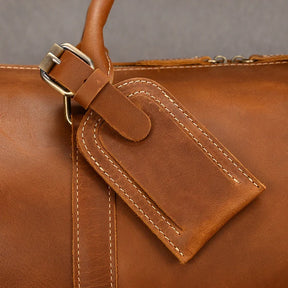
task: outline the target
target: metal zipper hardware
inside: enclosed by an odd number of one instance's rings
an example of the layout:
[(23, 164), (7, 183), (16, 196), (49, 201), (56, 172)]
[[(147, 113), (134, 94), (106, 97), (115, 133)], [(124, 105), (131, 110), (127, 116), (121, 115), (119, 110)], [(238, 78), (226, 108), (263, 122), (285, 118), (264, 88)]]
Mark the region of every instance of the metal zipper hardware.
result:
[(212, 59), (208, 60), (209, 63), (216, 64), (224, 64), (228, 63), (228, 61), (226, 57), (221, 55), (218, 55), (216, 56)]
[(234, 63), (252, 63), (256, 60), (252, 59), (243, 57), (245, 56), (239, 55), (235, 55), (237, 56), (232, 57), (231, 62)]
[(169, 66), (175, 66), (196, 65), (218, 65), (223, 64), (227, 65), (232, 64), (249, 64), (257, 62), (266, 63), (275, 62), (288, 61), (288, 55), (252, 55), (248, 58), (241, 55), (237, 55), (229, 59), (222, 55), (218, 55), (213, 58), (208, 56), (197, 57), (191, 58), (169, 59), (142, 60), (136, 62), (124, 63), (113, 63), (117, 67), (124, 67), (131, 66), (129, 67), (140, 66), (152, 66), (156, 67)]

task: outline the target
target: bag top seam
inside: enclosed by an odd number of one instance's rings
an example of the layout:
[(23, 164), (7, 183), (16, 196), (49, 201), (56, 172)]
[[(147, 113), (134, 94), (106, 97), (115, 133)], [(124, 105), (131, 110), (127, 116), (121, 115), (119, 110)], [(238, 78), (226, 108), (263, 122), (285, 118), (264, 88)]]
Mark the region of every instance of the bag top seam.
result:
[[(275, 61), (277, 62), (261, 63), (231, 63), (221, 64), (200, 65), (178, 65), (166, 66), (144, 67), (130, 66), (128, 67), (114, 66), (114, 70), (117, 71), (143, 70), (174, 69), (184, 69), (205, 68), (227, 67), (234, 66), (232, 67), (239, 66), (261, 66), (270, 65), (283, 64), (287, 64), (288, 62), (288, 61)], [(34, 66), (16, 65), (8, 65), (0, 64), (0, 69), (15, 70), (35, 70), (39, 71), (39, 69), (37, 66), (33, 67)], [(111, 70), (111, 65), (110, 68)]]

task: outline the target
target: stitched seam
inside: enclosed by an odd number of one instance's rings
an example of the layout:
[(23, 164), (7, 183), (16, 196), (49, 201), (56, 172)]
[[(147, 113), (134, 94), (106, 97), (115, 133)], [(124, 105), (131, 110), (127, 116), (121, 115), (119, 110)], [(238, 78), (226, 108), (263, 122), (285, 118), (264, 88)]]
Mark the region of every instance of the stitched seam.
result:
[[(181, 68), (199, 68), (203, 67), (207, 68), (211, 67), (234, 66), (248, 66), (267, 65), (280, 64), (284, 64), (288, 63), (287, 61), (280, 61), (282, 62), (260, 63), (253, 63), (245, 64), (246, 63), (239, 64), (233, 63), (227, 64), (207, 65), (187, 66), (175, 66), (155, 67), (139, 68), (135, 67), (129, 68), (116, 68), (116, 70), (145, 70), (158, 69)], [(151, 84), (159, 89), (164, 95), (167, 98), (196, 126), (217, 148), (243, 175), (254, 185), (259, 189), (259, 185), (247, 174), (224, 152), (222, 148), (221, 148), (200, 128), (189, 116), (187, 117), (185, 112), (158, 86), (152, 82), (141, 80), (143, 82), (149, 84)], [(40, 70), (36, 67), (14, 66), (6, 66), (0, 65), (0, 69), (4, 69), (27, 70)], [(110, 74), (111, 68), (111, 63), (108, 56), (106, 51), (106, 56), (109, 64), (108, 75)], [(127, 82), (117, 87), (119, 88), (123, 86), (128, 83), (130, 84), (135, 83), (141, 81), (133, 81)]]
[(109, 185), (108, 188), (108, 204), (109, 202), (108, 208), (109, 226), (109, 257), (110, 265), (109, 263), (110, 269), (110, 287), (113, 288), (113, 267), (112, 250), (112, 217), (111, 200), (111, 190)]
[(12, 66), (0, 65), (0, 69), (6, 69), (21, 70), (39, 70), (39, 68), (38, 67), (34, 67), (18, 66)]
[(79, 203), (79, 161), (79, 153), (77, 147), (76, 150), (76, 216), (77, 238), (77, 274), (78, 284), (78, 288), (81, 288), (80, 271), (80, 222)]
[(107, 75), (110, 76), (111, 68), (111, 61), (109, 56), (108, 55), (107, 50), (105, 53), (108, 64), (108, 70)]
[[(168, 69), (174, 69), (181, 68), (179, 69), (186, 68), (210, 68), (228, 66), (226, 67), (233, 66), (259, 66), (268, 65), (283, 64), (287, 64), (288, 62), (288, 61), (275, 61), (277, 62), (263, 63), (248, 63), (250, 64), (244, 63), (236, 63), (224, 64), (196, 65), (177, 65), (167, 66), (147, 67), (136, 67), (138, 66), (130, 67), (125, 67), (115, 66), (114, 69), (115, 71), (136, 70), (147, 70)], [(39, 70), (39, 68), (37, 67), (16, 66), (5, 65), (0, 65), (0, 69), (5, 69), (26, 70)], [(110, 63), (110, 67), (111, 65), (111, 61), (109, 61)]]
[(159, 103), (173, 118), (193, 139), (209, 157), (215, 162), (217, 166), (221, 168), (221, 170), (227, 174), (234, 182), (239, 183), (240, 183), (238, 179), (237, 179), (225, 168), (223, 166), (220, 162), (216, 160), (216, 159), (207, 149), (191, 132), (175, 115), (175, 114), (170, 111), (162, 102), (148, 92), (144, 91), (137, 91), (135, 92), (130, 94), (128, 97), (130, 97), (137, 94), (143, 93), (147, 95), (152, 98), (155, 102)]
[(118, 173), (119, 171), (123, 177), (135, 188), (138, 192), (147, 202), (155, 211), (165, 222), (165, 223), (179, 235), (180, 235), (180, 232), (163, 216), (160, 212), (152, 203), (149, 199), (132, 181), (121, 169), (117, 166), (109, 156), (109, 155), (105, 153), (105, 152), (102, 148), (98, 143), (96, 135), (96, 130), (98, 125), (102, 120), (102, 118), (99, 118), (94, 127), (94, 141), (97, 147), (105, 157), (112, 165), (113, 167), (117, 169)]
[(81, 133), (82, 138), (82, 142), (84, 145), (85, 149), (89, 155), (89, 156), (102, 172), (105, 175), (111, 180), (126, 197), (136, 208), (153, 226), (168, 242), (173, 248), (176, 252), (182, 256), (184, 256), (184, 253), (169, 239), (166, 235), (153, 221), (138, 205), (120, 185), (113, 179), (97, 161), (93, 156), (89, 150), (87, 146), (85, 141), (84, 134), (85, 128), (90, 118), (93, 114), (92, 110), (89, 116), (88, 114), (88, 116), (85, 121), (82, 128), (82, 135)]
[[(171, 99), (163, 89), (154, 83), (150, 81), (144, 80), (131, 80), (133, 81), (126, 82), (116, 87), (119, 88), (129, 85), (129, 84), (144, 83), (151, 85), (157, 88), (179, 111), (183, 113), (183, 114), (188, 120), (192, 122), (195, 127), (219, 150), (241, 173), (243, 175), (255, 186), (259, 189), (259, 185), (247, 174), (246, 174), (242, 168), (238, 166), (238, 164), (234, 162), (224, 150), (216, 143), (213, 140), (185, 111), (172, 99)], [(145, 91), (136, 91), (138, 92), (145, 93), (153, 98), (154, 97), (156, 102), (159, 102), (161, 106), (163, 106), (170, 114), (187, 132), (189, 131), (191, 133), (186, 127), (186, 129), (183, 127), (185, 127), (166, 106), (153, 96), (149, 93)], [(213, 158), (212, 154), (208, 152), (206, 148), (191, 134), (191, 135), (197, 144), (213, 159)], [(231, 177), (226, 169), (217, 164), (230, 178)], [(218, 162), (214, 160), (212, 160), (216, 163)], [(132, 97), (131, 93), (129, 96)], [(237, 181), (235, 181), (239, 183), (236, 178)]]
[(259, 66), (268, 65), (283, 64), (287, 64), (288, 62), (288, 61), (275, 61), (277, 62), (261, 63), (238, 63), (220, 64), (200, 65), (178, 65), (166, 66), (146, 67), (136, 67), (138, 66), (128, 67), (114, 67), (115, 71), (120, 71), (139, 70), (149, 70), (168, 69), (175, 69), (179, 68), (181, 69), (186, 68), (184, 69), (209, 68), (221, 67), (238, 66)]

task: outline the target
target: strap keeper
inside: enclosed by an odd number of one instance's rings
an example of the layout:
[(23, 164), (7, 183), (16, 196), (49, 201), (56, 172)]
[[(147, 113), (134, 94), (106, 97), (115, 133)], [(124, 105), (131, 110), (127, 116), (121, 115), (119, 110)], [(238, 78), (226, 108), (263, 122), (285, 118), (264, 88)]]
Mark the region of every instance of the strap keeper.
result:
[(109, 79), (105, 73), (103, 72), (98, 68), (92, 73), (75, 94), (74, 96), (74, 100), (78, 102), (81, 106), (87, 109), (98, 94), (106, 85), (109, 81)]

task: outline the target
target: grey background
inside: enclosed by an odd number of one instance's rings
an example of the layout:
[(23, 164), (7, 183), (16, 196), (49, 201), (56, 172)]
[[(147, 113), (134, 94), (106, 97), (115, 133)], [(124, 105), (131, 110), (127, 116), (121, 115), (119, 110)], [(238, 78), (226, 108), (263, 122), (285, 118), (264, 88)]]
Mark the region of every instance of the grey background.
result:
[[(191, 57), (205, 55), (214, 56), (220, 54), (230, 57), (239, 54), (246, 56), (253, 54), (288, 54), (288, 0), (282, 0), (124, 0), (116, 0), (105, 30), (105, 41), (113, 61), (132, 61), (142, 59)], [(0, 63), (38, 64), (49, 47), (55, 42), (68, 42), (77, 44), (81, 36), (87, 8), (90, 0), (22, 0), (0, 0)]]

